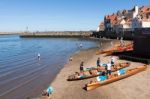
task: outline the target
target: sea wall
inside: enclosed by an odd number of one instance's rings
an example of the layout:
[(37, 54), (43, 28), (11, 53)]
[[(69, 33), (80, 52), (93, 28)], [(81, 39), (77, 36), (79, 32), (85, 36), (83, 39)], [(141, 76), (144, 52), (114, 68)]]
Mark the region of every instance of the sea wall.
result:
[(98, 32), (93, 32), (92, 36), (99, 38), (102, 37), (110, 38), (114, 39), (123, 37), (124, 39), (129, 40), (133, 40), (134, 36), (134, 32), (129, 31), (125, 31), (122, 33), (118, 33), (110, 31), (102, 31)]
[(135, 37), (143, 35), (142, 36), (144, 35), (142, 34), (150, 34), (150, 28), (138, 28), (133, 31), (122, 31), (124, 32), (117, 33), (113, 31), (105, 31), (93, 32), (92, 36), (98, 38), (103, 37), (115, 39), (119, 37), (119, 38), (122, 37), (127, 40), (133, 40)]
[(0, 32), (0, 35), (15, 35), (20, 34), (20, 32)]
[(62, 31), (64, 32), (36, 32), (30, 33), (32, 32), (21, 33), (20, 36), (23, 37), (90, 37), (91, 36), (93, 32), (87, 31), (64, 31), (66, 32)]
[(135, 37), (134, 40), (134, 53), (138, 55), (143, 56), (150, 57), (150, 49), (149, 45), (150, 41), (150, 36), (137, 36), (139, 37)]

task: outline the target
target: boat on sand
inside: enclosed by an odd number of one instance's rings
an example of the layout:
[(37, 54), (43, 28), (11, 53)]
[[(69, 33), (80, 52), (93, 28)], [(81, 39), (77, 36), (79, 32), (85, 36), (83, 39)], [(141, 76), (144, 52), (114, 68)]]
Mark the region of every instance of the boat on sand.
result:
[(91, 81), (90, 83), (86, 84), (85, 89), (88, 91), (92, 90), (107, 84), (120, 80), (128, 77), (136, 74), (142, 71), (146, 70), (147, 66), (148, 65), (142, 65), (144, 66), (140, 66), (136, 68), (131, 69), (124, 71), (124, 73), (119, 75), (118, 72), (113, 74), (109, 76), (107, 76), (107, 79), (102, 81)]
[[(68, 76), (68, 79), (66, 80), (70, 81), (81, 80), (91, 78), (96, 77), (100, 75), (101, 75), (102, 71), (105, 71), (106, 70), (106, 66), (99, 66), (101, 67), (93, 68), (89, 68), (88, 70), (81, 72), (78, 73), (77, 71), (75, 74)], [(113, 66), (112, 67), (112, 72), (115, 72), (116, 71), (127, 67), (131, 65), (130, 64), (129, 62), (124, 62), (122, 63), (118, 63)]]
[(133, 51), (133, 44), (131, 44), (133, 43), (122, 46), (113, 46), (115, 47), (107, 50), (100, 50), (96, 52), (96, 55), (103, 54), (108, 54), (116, 52), (122, 52), (129, 51)]

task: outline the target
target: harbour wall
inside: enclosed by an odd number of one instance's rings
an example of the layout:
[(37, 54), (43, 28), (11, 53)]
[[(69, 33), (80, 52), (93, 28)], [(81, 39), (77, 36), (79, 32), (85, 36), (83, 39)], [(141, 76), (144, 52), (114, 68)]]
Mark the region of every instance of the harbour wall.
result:
[(90, 37), (91, 36), (93, 32), (89, 31), (61, 31), (63, 32), (59, 31), (61, 32), (31, 32), (33, 33), (29, 32), (25, 32), (20, 34), (20, 37)]
[(133, 40), (135, 33), (135, 32), (130, 31), (126, 31), (122, 33), (118, 33), (110, 31), (102, 31), (98, 32), (93, 32), (92, 36), (98, 38), (106, 37), (107, 38), (115, 39), (123, 37), (124, 39), (129, 40)]
[(0, 35), (15, 35), (22, 34), (20, 32), (0, 32)]

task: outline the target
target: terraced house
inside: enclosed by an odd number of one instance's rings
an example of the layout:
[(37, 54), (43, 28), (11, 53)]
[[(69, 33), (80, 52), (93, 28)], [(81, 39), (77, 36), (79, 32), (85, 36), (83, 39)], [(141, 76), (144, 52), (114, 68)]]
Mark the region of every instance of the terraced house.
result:
[(150, 28), (150, 6), (144, 6), (140, 7), (136, 6), (134, 8), (130, 10), (125, 10), (119, 11), (116, 13), (111, 14), (113, 15), (106, 15), (104, 18), (104, 22), (101, 22), (99, 26), (97, 31), (103, 30), (108, 31), (112, 31), (118, 33), (126, 31), (134, 31), (135, 29)]

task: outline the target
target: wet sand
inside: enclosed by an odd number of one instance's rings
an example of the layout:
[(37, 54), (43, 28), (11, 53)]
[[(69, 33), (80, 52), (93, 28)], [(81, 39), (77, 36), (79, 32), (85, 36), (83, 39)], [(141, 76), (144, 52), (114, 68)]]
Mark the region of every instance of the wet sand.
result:
[[(150, 70), (149, 65), (146, 71), (141, 72), (137, 74), (122, 80), (103, 86), (91, 91), (86, 92), (83, 88), (88, 82), (95, 78), (85, 80), (75, 81), (68, 81), (66, 80), (69, 74), (70, 75), (74, 73), (74, 72), (79, 71), (79, 66), (81, 61), (84, 61), (85, 63), (85, 67), (97, 66), (96, 65), (96, 61), (98, 57), (101, 57), (101, 61), (104, 63), (107, 63), (109, 59), (109, 56), (101, 55), (95, 55), (95, 52), (98, 50), (96, 49), (90, 49), (88, 50), (82, 51), (76, 54), (72, 57), (73, 59), (73, 61), (68, 62), (65, 66), (60, 72), (52, 83), (51, 85), (54, 87), (54, 92), (51, 96), (50, 99), (149, 99), (150, 97), (150, 81), (149, 77), (150, 73)], [(133, 62), (131, 62), (131, 66), (127, 68), (133, 68), (144, 64), (141, 63)], [(103, 48), (105, 49), (110, 47), (110, 41), (109, 41), (104, 44), (103, 42)], [(48, 97), (40, 97), (40, 99), (48, 99)], [(125, 60), (118, 60), (118, 62), (125, 62)], [(115, 43), (117, 42), (116, 40)]]

